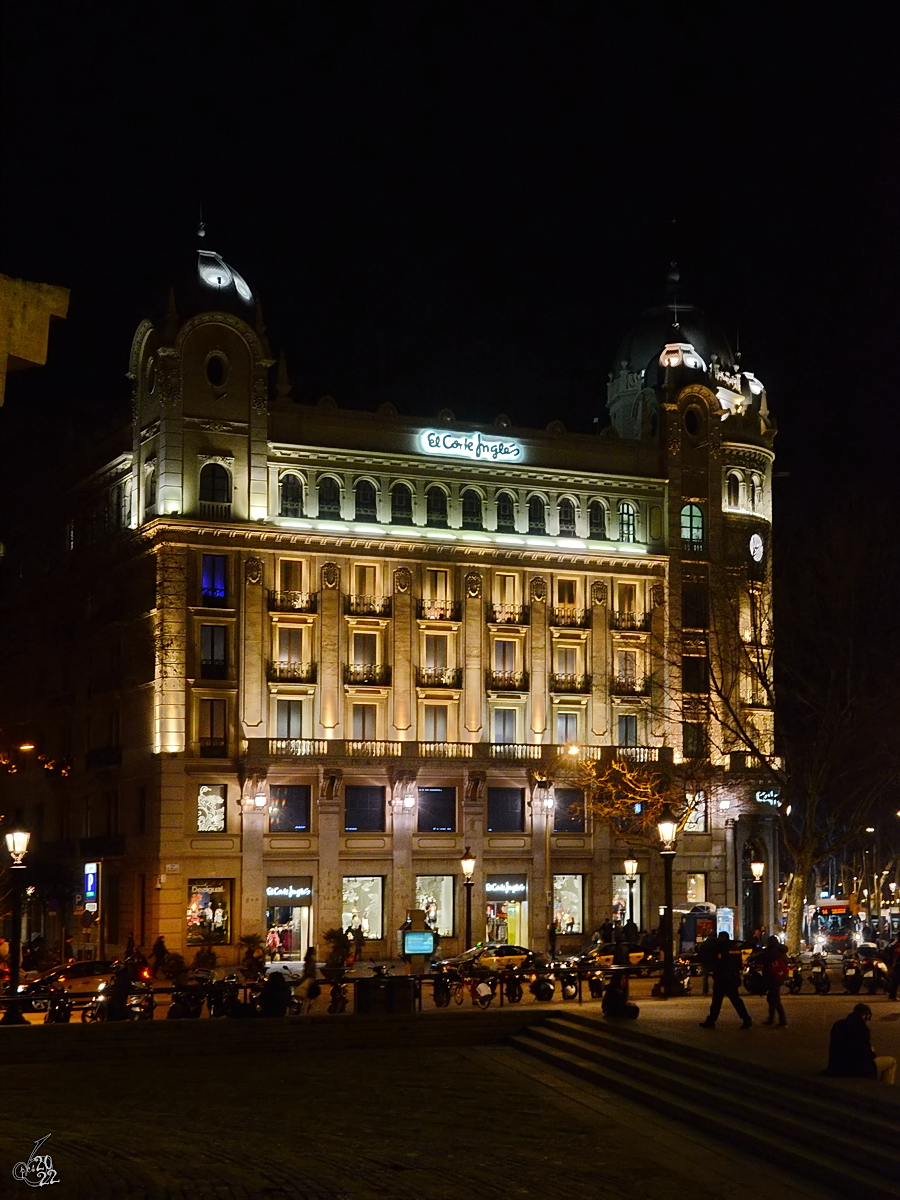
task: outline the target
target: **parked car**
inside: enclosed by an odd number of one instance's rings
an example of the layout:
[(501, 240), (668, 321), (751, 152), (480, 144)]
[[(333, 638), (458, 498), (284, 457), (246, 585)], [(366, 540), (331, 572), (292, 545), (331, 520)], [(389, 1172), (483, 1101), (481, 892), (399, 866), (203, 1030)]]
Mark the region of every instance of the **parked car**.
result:
[(113, 962), (104, 960), (71, 962), (40, 974), (19, 986), (20, 1007), (22, 1011), (43, 1012), (49, 1007), (51, 989), (62, 989), (66, 994), (81, 993), (87, 994), (72, 1001), (74, 1007), (85, 1007), (98, 990), (100, 983), (108, 984), (112, 977), (114, 966)]

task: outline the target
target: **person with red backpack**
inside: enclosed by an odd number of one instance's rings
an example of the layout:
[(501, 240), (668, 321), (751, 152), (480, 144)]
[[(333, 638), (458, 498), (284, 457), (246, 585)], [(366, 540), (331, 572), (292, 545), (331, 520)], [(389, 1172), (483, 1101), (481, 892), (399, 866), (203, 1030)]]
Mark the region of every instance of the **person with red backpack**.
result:
[(786, 947), (771, 935), (767, 940), (766, 945), (757, 957), (762, 966), (768, 1010), (768, 1017), (761, 1023), (771, 1025), (776, 1024), (776, 1016), (778, 1026), (783, 1027), (787, 1025), (785, 1013), (781, 1000), (780, 991), (782, 984), (786, 982), (790, 975), (790, 968), (787, 957)]

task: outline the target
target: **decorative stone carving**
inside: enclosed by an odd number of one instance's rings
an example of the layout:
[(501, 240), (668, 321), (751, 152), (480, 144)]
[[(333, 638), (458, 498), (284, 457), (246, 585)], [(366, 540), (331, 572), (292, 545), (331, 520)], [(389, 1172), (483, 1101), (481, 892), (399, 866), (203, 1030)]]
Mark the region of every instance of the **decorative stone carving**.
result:
[(258, 585), (262, 582), (263, 572), (263, 563), (261, 559), (257, 557), (250, 557), (245, 562), (245, 583)]
[(466, 595), (471, 598), (477, 598), (481, 596), (482, 592), (482, 577), (480, 573), (475, 571), (471, 571), (466, 574), (465, 581)]
[(530, 586), (530, 593), (532, 602), (542, 602), (546, 600), (547, 592), (547, 586), (546, 579), (540, 576), (532, 578)]
[(202, 465), (210, 463), (216, 463), (230, 468), (234, 467), (235, 460), (234, 456), (227, 455), (205, 454), (197, 454), (198, 462)]
[(481, 803), (484, 797), (484, 789), (486, 781), (486, 773), (477, 771), (471, 771), (467, 773), (465, 789), (465, 803), (469, 805), (473, 805)]
[(399, 567), (394, 572), (394, 593), (403, 594), (409, 593), (411, 586), (411, 573), (409, 569), (405, 567)]
[(651, 600), (653, 608), (659, 608), (664, 606), (665, 602), (665, 586), (661, 583), (657, 583), (652, 586), (651, 593)]
[(594, 581), (591, 587), (591, 599), (593, 605), (606, 606), (608, 597), (608, 587), (606, 583), (602, 581)]
[(332, 590), (338, 588), (339, 576), (339, 570), (336, 564), (332, 562), (326, 562), (322, 568), (322, 585), (324, 589)]
[(268, 386), (266, 376), (260, 372), (255, 378), (253, 382), (253, 404), (254, 410), (258, 413), (266, 413), (268, 404)]
[(154, 393), (161, 407), (166, 408), (175, 404), (181, 399), (181, 375), (179, 358), (173, 350), (164, 347), (160, 349), (156, 364), (156, 384)]

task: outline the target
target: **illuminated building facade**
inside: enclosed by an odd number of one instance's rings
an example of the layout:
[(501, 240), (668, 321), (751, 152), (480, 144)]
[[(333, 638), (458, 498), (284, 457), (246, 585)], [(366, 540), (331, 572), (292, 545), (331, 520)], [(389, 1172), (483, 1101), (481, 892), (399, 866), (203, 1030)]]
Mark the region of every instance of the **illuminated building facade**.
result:
[[(79, 484), (53, 568), (70, 612), (50, 618), (37, 586), (29, 595), (48, 664), (30, 704), (49, 752), (74, 764), (67, 779), (36, 791), (29, 802), (46, 855), (76, 867), (100, 864), (99, 922), (78, 936), (106, 953), (120, 951), (130, 931), (146, 945), (162, 932), (171, 950), (214, 942), (224, 962), (237, 959), (240, 934), (273, 931), (283, 953), (297, 956), (333, 926), (363, 928), (371, 956), (395, 953), (395, 934), (411, 908), (423, 908), (450, 951), (463, 946), (461, 856), (474, 851), (473, 936), (545, 948), (550, 914), (559, 921), (561, 946), (574, 948), (613, 914), (627, 917), (626, 846), (578, 809), (579, 795), (563, 765), (580, 756), (648, 762), (712, 758), (720, 777), (678, 841), (675, 905), (724, 904), (771, 927), (776, 918), (777, 848), (766, 800), (742, 756), (692, 713), (691, 697), (707, 691), (717, 609), (713, 577), (720, 567), (768, 592), (773, 431), (762, 387), (699, 315), (683, 305), (648, 312), (621, 349), (607, 399), (613, 427), (599, 436), (568, 433), (557, 420), (541, 431), (517, 429), (501, 414), (489, 425), (461, 425), (448, 410), (425, 422), (383, 406), (375, 413), (293, 402), (284, 368), (275, 366), (249, 287), (219, 256), (201, 250), (193, 285), (174, 294), (165, 318), (140, 324), (132, 345), (133, 422), (129, 437)], [(662, 872), (655, 847), (638, 850), (633, 919), (643, 929), (658, 925)], [(750, 856), (768, 864), (762, 886), (748, 890)], [(750, 694), (762, 728), (771, 736), (771, 714)]]

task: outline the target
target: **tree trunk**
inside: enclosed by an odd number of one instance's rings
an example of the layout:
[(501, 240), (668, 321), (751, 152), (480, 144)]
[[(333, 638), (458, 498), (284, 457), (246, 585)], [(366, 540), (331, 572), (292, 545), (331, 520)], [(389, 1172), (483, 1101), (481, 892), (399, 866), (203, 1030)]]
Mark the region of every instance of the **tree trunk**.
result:
[(813, 865), (805, 860), (797, 859), (788, 894), (789, 902), (786, 933), (788, 954), (795, 955), (800, 952), (802, 935), (804, 910), (806, 903), (807, 882)]

